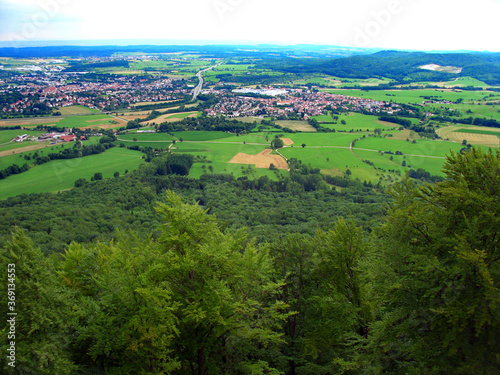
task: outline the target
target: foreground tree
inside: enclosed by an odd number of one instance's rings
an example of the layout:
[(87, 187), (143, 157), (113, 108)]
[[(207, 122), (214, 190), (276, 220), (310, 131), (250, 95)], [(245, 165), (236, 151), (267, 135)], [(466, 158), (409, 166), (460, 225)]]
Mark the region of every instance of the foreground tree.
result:
[[(48, 258), (44, 257), (39, 248), (34, 247), (31, 241), (22, 230), (16, 228), (10, 236), (5, 247), (0, 250), (0, 266), (4, 273), (2, 285), (6, 287), (2, 292), (0, 311), (3, 322), (0, 329), (0, 334), (2, 338), (2, 359), (1, 372), (5, 374), (72, 374), (76, 369), (68, 355), (69, 334), (71, 326), (69, 295), (57, 281), (52, 265)], [(14, 347), (15, 353), (12, 360), (6, 358), (11, 348), (11, 342), (15, 343)], [(14, 293), (7, 294), (7, 285)], [(7, 279), (7, 269), (11, 276)], [(11, 320), (13, 324), (7, 323), (6, 320)], [(11, 325), (15, 330), (10, 330)], [(9, 313), (18, 315), (6, 315)]]
[(160, 204), (157, 211), (164, 216), (166, 222), (161, 229), (160, 247), (163, 254), (161, 263), (158, 268), (158, 277), (167, 281), (172, 291), (172, 299), (179, 304), (174, 313), (178, 321), (179, 336), (175, 341), (174, 347), (182, 367), (179, 373), (206, 374), (229, 373), (277, 373), (272, 366), (273, 352), (281, 341), (277, 328), (288, 315), (286, 305), (274, 297), (282, 283), (272, 281), (273, 271), (268, 252), (265, 248), (259, 250), (251, 243), (246, 242), (246, 236), (240, 231), (232, 235), (223, 233), (219, 228), (214, 217), (209, 216), (198, 206), (183, 204), (179, 196), (169, 192), (167, 204)]
[(277, 329), (288, 315), (287, 306), (274, 297), (282, 283), (273, 281), (271, 261), (265, 248), (258, 250), (242, 233), (226, 234), (220, 230), (215, 220), (199, 207), (182, 203), (179, 196), (169, 192), (166, 204), (159, 204), (157, 210), (165, 220), (159, 242), (150, 238), (140, 240), (134, 236), (122, 236), (116, 243), (92, 245), (85, 247), (73, 243), (68, 250), (60, 274), (79, 300), (79, 320), (74, 348), (75, 353), (83, 353), (77, 361), (83, 367), (112, 374), (214, 374), (223, 373), (240, 374), (257, 373), (278, 374), (272, 362), (282, 340)]
[(378, 233), (373, 254), (374, 278), (377, 289), (374, 299), (379, 301), (380, 320), (373, 326), (372, 344), (381, 370), (394, 373), (472, 373), (495, 374), (500, 366), (500, 345), (498, 339), (500, 332), (499, 256), (500, 226), (500, 152), (473, 150), (462, 155), (451, 153), (443, 167), (448, 179), (440, 183), (418, 187), (408, 180), (393, 190), (395, 201), (384, 224)]

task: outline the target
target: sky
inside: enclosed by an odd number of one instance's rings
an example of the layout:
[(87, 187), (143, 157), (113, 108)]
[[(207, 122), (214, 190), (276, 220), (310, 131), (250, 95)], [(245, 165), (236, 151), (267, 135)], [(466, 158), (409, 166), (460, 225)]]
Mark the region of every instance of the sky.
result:
[(0, 45), (20, 46), (24, 42), (47, 41), (63, 41), (67, 44), (72, 41), (91, 40), (95, 43), (105, 40), (121, 39), (148, 40), (154, 39), (179, 43), (197, 41), (196, 44), (234, 43), (295, 45), (308, 44), (391, 49), (422, 50), (449, 50), (500, 51), (500, 0), (375, 0), (144, 0), (137, 0), (132, 2), (111, 0), (0, 0)]

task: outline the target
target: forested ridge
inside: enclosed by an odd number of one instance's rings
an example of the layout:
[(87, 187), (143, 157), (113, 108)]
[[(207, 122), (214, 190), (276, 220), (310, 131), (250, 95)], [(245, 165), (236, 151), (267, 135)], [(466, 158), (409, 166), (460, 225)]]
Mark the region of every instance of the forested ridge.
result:
[[(449, 80), (458, 76), (469, 76), (493, 85), (500, 84), (500, 55), (496, 53), (434, 53), (391, 51), (382, 51), (374, 54), (334, 59), (307, 59), (287, 58), (261, 61), (257, 67), (290, 73), (321, 73), (344, 78), (360, 78), (385, 77), (393, 79), (400, 83)], [(463, 68), (459, 74), (454, 74), (436, 71), (423, 70), (418, 67), (428, 64), (435, 64), (443, 66), (453, 66)]]
[[(2, 226), (1, 268), (16, 264), (16, 369), (2, 362), (3, 372), (21, 374), (467, 374), (497, 374), (500, 366), (499, 321), (500, 152), (472, 150), (448, 156), (444, 166), (447, 178), (440, 183), (419, 185), (409, 178), (389, 189), (390, 198), (357, 181), (346, 182), (342, 192), (329, 191), (321, 181), (309, 192), (305, 180), (317, 178), (305, 167), (301, 178), (273, 181), (264, 178), (254, 182), (225, 175), (207, 175), (199, 180), (159, 173), (162, 159), (154, 160), (137, 172), (114, 179), (92, 182), (63, 193), (21, 196), (1, 202)], [(0, 314), (7, 317), (7, 297), (3, 293)], [(77, 232), (82, 238), (65, 238)], [(56, 227), (60, 231), (49, 244)], [(2, 335), (6, 338), (7, 328), (2, 325)], [(72, 212), (81, 206), (79, 216)]]

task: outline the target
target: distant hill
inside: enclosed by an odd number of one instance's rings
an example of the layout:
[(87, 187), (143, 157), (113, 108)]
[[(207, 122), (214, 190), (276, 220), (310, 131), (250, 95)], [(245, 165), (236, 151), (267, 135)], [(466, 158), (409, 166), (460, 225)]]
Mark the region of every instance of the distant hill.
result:
[[(425, 81), (448, 80), (455, 77), (469, 76), (485, 82), (491, 85), (500, 85), (500, 53), (434, 53), (391, 51), (382, 51), (370, 55), (356, 56), (334, 59), (279, 59), (263, 61), (261, 67), (284, 72), (299, 73), (322, 73), (345, 78), (357, 78), (362, 79), (374, 77), (387, 77), (402, 83)], [(420, 69), (419, 67), (432, 64), (457, 67), (462, 69), (460, 73), (450, 73)]]

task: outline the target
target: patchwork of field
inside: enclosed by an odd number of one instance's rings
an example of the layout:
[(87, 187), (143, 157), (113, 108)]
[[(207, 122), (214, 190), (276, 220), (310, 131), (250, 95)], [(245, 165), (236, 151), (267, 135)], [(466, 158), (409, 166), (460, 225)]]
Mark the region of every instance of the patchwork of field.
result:
[(244, 153), (239, 153), (234, 156), (228, 163), (239, 164), (251, 164), (258, 168), (268, 168), (272, 165), (279, 169), (288, 169), (288, 164), (280, 155), (271, 155), (272, 149), (266, 149), (255, 155), (252, 155)]
[(500, 129), (474, 126), (453, 125), (451, 126), (443, 127), (437, 130), (436, 132), (441, 138), (460, 143), (464, 140), (473, 145), (479, 145), (495, 147), (500, 145)]

